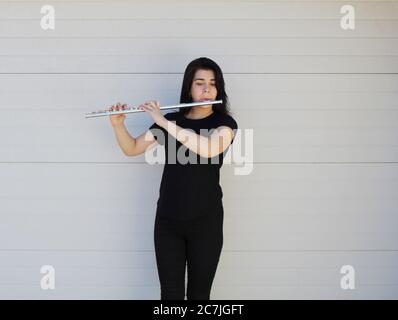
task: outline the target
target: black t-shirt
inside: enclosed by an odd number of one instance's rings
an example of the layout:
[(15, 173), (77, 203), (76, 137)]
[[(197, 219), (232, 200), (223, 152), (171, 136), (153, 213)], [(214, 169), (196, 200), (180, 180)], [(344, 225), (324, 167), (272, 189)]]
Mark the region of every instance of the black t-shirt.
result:
[[(187, 220), (196, 218), (217, 211), (223, 211), (222, 200), (223, 195), (219, 180), (219, 172), (223, 162), (223, 158), (230, 146), (223, 153), (211, 158), (205, 158), (200, 156), (189, 149), (162, 128), (155, 123), (149, 128), (159, 144), (165, 146), (165, 163), (159, 193), (159, 198), (157, 202), (157, 214), (166, 217), (179, 220)], [(234, 140), (236, 135), (237, 123), (231, 116), (214, 112), (202, 119), (188, 119), (180, 112), (174, 112), (166, 114), (165, 118), (170, 121), (183, 128), (192, 130), (196, 133), (201, 135), (208, 136), (212, 133), (214, 129), (220, 126), (227, 126), (231, 128), (236, 132), (231, 144)]]

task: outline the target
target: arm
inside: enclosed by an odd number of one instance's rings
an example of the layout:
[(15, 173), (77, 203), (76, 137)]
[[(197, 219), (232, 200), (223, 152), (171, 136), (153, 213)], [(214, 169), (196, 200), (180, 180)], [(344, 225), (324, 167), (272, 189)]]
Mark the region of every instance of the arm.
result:
[(225, 126), (221, 126), (215, 129), (211, 135), (207, 137), (197, 134), (191, 130), (184, 129), (174, 123), (170, 121), (165, 121), (160, 125), (171, 135), (193, 152), (201, 156), (206, 158), (210, 158), (215, 156), (225, 151), (232, 141), (234, 134), (233, 130), (229, 127)]
[(152, 133), (148, 130), (136, 138), (132, 137), (127, 130), (124, 124), (120, 124), (122, 125), (113, 126), (114, 131), (119, 145), (125, 155), (130, 156), (135, 156), (139, 155), (143, 153), (148, 149), (148, 150), (156, 146), (157, 142), (154, 137)]
[(205, 158), (211, 158), (223, 152), (229, 145), (232, 141), (234, 134), (233, 130), (227, 126), (220, 126), (208, 137), (202, 136), (197, 134), (191, 130), (183, 129), (167, 119), (160, 113), (160, 103), (157, 101), (149, 101), (139, 107), (150, 114), (157, 125), (163, 128), (177, 140), (184, 144), (187, 148)]

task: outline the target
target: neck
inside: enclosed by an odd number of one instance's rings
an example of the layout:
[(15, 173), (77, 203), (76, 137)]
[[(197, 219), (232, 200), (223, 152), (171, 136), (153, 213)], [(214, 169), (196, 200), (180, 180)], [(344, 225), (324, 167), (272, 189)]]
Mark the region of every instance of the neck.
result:
[(205, 108), (199, 106), (195, 106), (197, 107), (191, 107), (188, 113), (185, 114), (186, 117), (192, 119), (200, 119), (205, 117), (213, 113), (214, 112), (212, 108), (213, 107)]

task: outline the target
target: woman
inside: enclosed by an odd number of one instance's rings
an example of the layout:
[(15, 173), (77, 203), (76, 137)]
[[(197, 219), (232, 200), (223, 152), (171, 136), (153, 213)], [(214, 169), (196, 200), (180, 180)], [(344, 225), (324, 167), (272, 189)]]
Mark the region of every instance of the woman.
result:
[[(154, 228), (154, 240), (157, 266), (161, 289), (161, 300), (183, 300), (185, 296), (185, 269), (187, 263), (188, 269), (187, 299), (208, 300), (223, 244), (223, 218), (222, 191), (219, 181), (219, 172), (223, 162), (223, 157), (234, 138), (237, 127), (236, 121), (229, 115), (228, 102), (222, 71), (218, 65), (210, 59), (204, 57), (191, 61), (185, 70), (180, 99), (180, 103), (186, 103), (207, 100), (223, 100), (222, 104), (210, 105), (182, 108), (178, 111), (162, 115), (158, 101), (149, 101), (138, 107), (150, 114), (154, 122), (150, 129), (135, 139), (129, 135), (123, 123), (126, 114), (109, 116), (120, 146), (127, 156), (136, 156), (152, 148), (158, 143), (165, 146), (166, 161), (161, 181)], [(118, 104), (109, 110), (120, 110), (127, 106)], [(191, 153), (189, 159), (195, 161), (187, 161), (186, 152)]]

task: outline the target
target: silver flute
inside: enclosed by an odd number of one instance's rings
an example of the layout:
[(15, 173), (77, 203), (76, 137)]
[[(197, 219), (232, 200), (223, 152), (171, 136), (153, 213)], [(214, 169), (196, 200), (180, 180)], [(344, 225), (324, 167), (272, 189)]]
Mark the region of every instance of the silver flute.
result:
[[(98, 117), (112, 115), (120, 114), (135, 113), (140, 112), (144, 112), (146, 111), (138, 108), (140, 107), (130, 107), (123, 110), (113, 111), (103, 110), (105, 111), (99, 111), (88, 113), (84, 116), (87, 118)], [(198, 106), (213, 104), (220, 104), (224, 101), (220, 100), (209, 100), (205, 101), (196, 102), (188, 103), (184, 103), (176, 105), (166, 106), (159, 107), (161, 111), (162, 110), (180, 108)]]

